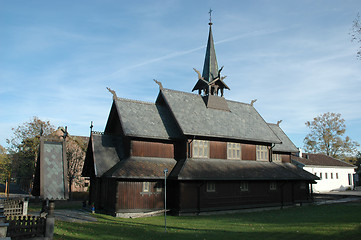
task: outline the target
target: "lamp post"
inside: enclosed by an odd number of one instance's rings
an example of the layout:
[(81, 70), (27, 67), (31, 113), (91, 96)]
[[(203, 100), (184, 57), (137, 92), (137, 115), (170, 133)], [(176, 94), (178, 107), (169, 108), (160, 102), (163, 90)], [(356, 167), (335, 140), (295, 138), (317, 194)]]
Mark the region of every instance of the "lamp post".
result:
[(165, 225), (165, 232), (167, 232), (166, 219), (166, 214), (167, 208), (166, 201), (167, 191), (166, 184), (166, 180), (168, 169), (166, 169), (168, 168), (164, 169), (164, 209)]

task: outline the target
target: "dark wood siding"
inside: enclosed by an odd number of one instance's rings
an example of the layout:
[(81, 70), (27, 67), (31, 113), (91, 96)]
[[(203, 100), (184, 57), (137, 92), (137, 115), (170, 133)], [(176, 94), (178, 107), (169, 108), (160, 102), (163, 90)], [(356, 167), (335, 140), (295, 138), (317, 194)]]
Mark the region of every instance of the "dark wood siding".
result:
[(227, 159), (227, 142), (211, 141), (210, 142), (210, 158), (219, 159)]
[(242, 154), (242, 160), (256, 160), (256, 145), (246, 144), (242, 144), (241, 148)]
[(214, 192), (207, 192), (205, 181), (191, 181), (189, 182), (183, 182), (179, 184), (180, 197), (179, 201), (180, 203), (178, 213), (219, 210), (236, 209), (267, 206), (279, 206), (310, 201), (308, 187), (301, 189), (301, 182), (291, 182), (281, 181), (275, 182), (277, 186), (277, 190), (270, 190), (270, 181), (248, 181), (248, 191), (241, 191), (240, 187), (241, 181), (215, 181), (216, 191)]
[(94, 189), (96, 192), (96, 197), (95, 195), (96, 203), (97, 203), (95, 207), (98, 209), (105, 210), (110, 213), (114, 213), (115, 209), (115, 197), (116, 191), (115, 186), (116, 188), (116, 182), (114, 179), (100, 178), (96, 178), (96, 183), (95, 181), (96, 188)]
[(132, 140), (131, 145), (131, 154), (132, 156), (151, 157), (170, 158), (174, 158), (174, 145), (170, 143), (149, 142), (145, 141), (140, 141)]
[(290, 155), (282, 154), (281, 153), (282, 162), (285, 163), (291, 163), (291, 156)]
[(164, 189), (160, 192), (156, 192), (156, 186), (163, 183), (161, 181), (157, 182), (156, 181), (150, 182), (149, 192), (143, 192), (143, 182), (139, 181), (117, 181), (117, 202), (116, 204), (117, 212), (134, 212), (148, 210), (155, 210), (164, 208)]

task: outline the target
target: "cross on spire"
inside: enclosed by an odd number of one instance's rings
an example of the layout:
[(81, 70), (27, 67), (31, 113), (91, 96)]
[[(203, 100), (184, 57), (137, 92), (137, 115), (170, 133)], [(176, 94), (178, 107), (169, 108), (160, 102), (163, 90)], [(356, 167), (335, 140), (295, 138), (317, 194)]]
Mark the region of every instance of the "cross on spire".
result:
[(209, 17), (209, 22), (210, 20), (209, 25), (212, 25), (212, 14), (213, 10), (211, 8), (209, 11), (210, 19)]

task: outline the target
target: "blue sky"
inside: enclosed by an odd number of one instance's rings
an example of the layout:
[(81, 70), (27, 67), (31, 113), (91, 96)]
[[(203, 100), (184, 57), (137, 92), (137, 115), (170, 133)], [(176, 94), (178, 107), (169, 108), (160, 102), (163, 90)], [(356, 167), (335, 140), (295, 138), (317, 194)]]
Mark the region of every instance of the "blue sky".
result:
[(89, 136), (90, 121), (94, 121), (94, 130), (103, 132), (112, 102), (112, 96), (105, 87), (113, 88), (119, 97), (154, 102), (158, 93), (158, 87), (152, 80), (157, 79), (167, 88), (190, 92), (198, 78), (192, 67), (202, 70), (208, 31), (209, 8), (213, 9), (213, 32), (218, 64), (224, 67), (222, 74), (227, 75), (225, 81), (231, 90), (225, 92), (225, 98), (246, 103), (256, 98), (255, 107), (267, 122), (276, 122), (282, 119), (281, 127), (298, 147), (302, 147), (304, 138), (308, 132), (305, 122), (325, 112), (338, 112), (346, 121), (347, 129), (346, 134), (361, 144), (361, 61), (356, 59), (357, 44), (350, 41), (349, 33), (354, 19), (361, 10), (360, 0), (326, 1), (211, 1), (158, 0), (146, 1), (95, 0), (61, 1), (10, 1), (0, 0), (0, 145), (6, 145), (4, 140), (12, 136), (11, 128), (31, 120), (34, 115), (57, 126), (68, 126), (69, 134)]

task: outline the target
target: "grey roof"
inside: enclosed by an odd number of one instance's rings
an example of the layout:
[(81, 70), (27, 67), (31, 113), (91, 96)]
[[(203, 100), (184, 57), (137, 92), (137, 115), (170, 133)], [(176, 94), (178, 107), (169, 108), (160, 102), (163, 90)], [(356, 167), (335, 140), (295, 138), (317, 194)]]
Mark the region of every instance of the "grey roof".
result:
[(106, 173), (105, 172), (104, 176), (116, 178), (139, 179), (164, 179), (164, 172), (163, 172), (166, 168), (170, 170), (175, 166), (176, 162), (174, 159), (166, 158), (137, 157), (132, 157), (122, 160), (118, 163)]
[(303, 157), (302, 158), (295, 156), (291, 156), (292, 161), (295, 161), (299, 163), (304, 166), (316, 166), (335, 167), (343, 167), (356, 168), (356, 166), (338, 159), (328, 156), (324, 154), (318, 154), (302, 153)]
[(121, 137), (102, 134), (97, 134), (93, 133), (91, 138), (92, 142), (93, 155), (94, 163), (95, 176), (100, 177), (107, 171), (111, 168), (123, 158), (124, 156), (122, 145), (123, 142)]
[(166, 106), (159, 105), (157, 104), (137, 101), (118, 98), (115, 102), (124, 133), (127, 136), (145, 137), (149, 138), (166, 139), (181, 138), (182, 136), (177, 127), (175, 123)]
[(196, 94), (189, 93), (165, 89), (161, 89), (161, 93), (173, 114), (184, 135), (215, 137), (271, 143), (282, 143), (260, 115), (255, 109), (254, 107), (249, 104), (226, 100), (230, 111), (231, 112), (208, 108), (207, 108), (201, 96)]
[(294, 153), (298, 152), (298, 150), (297, 148), (284, 132), (277, 124), (268, 123), (269, 126), (277, 136), (282, 142), (281, 144), (276, 144), (274, 148), (273, 147), (273, 151), (282, 152), (294, 152)]
[(292, 164), (286, 163), (279, 163), (255, 161), (249, 161), (214, 159), (187, 159), (180, 163), (183, 167), (175, 167), (173, 172), (171, 173), (170, 177), (181, 180), (276, 180), (300, 180), (313, 181), (318, 179), (318, 177), (303, 170)]

